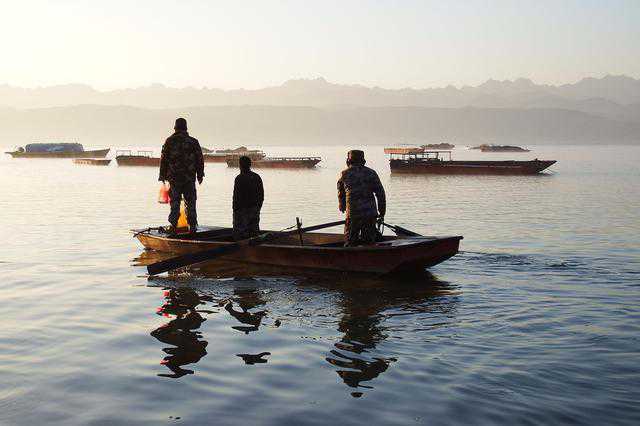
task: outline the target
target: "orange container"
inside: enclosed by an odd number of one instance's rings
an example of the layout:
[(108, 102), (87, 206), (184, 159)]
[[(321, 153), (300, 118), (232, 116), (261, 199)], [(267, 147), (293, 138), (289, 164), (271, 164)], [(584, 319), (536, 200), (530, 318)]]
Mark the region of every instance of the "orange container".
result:
[(189, 227), (186, 214), (186, 208), (184, 200), (181, 200), (180, 210), (180, 214), (177, 225), (177, 229), (182, 231), (190, 229), (189, 228)]
[(159, 191), (158, 198), (158, 203), (164, 204), (168, 204), (170, 200), (169, 197), (169, 185), (165, 183), (162, 183)]

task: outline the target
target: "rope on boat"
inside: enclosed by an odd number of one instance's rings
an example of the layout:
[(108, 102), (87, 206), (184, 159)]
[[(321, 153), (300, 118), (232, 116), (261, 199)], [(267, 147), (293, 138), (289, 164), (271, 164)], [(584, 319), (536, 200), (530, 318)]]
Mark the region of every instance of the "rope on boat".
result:
[(135, 238), (141, 234), (156, 230), (159, 231), (164, 228), (161, 227), (149, 227), (147, 228), (134, 233), (133, 236), (133, 238)]

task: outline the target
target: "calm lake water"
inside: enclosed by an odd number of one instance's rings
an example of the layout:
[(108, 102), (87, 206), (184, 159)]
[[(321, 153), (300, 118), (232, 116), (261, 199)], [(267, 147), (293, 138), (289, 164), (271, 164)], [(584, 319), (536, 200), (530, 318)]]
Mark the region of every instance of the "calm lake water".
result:
[[(454, 158), (557, 159), (549, 175), (510, 177), (391, 176), (381, 147), (364, 147), (370, 163), (379, 173), (388, 193), (388, 221), (428, 235), (463, 235), (462, 253), (413, 281), (383, 280), (370, 277), (229, 268), (148, 280), (136, 260), (144, 251), (127, 230), (165, 224), (168, 207), (157, 203), (157, 169), (79, 166), (68, 160), (20, 160), (2, 157), (0, 285), (3, 325), (0, 329), (0, 424), (128, 424), (312, 425), (511, 424), (639, 424), (640, 413), (640, 147), (569, 147), (535, 147), (531, 153), (486, 154), (456, 148)], [(318, 154), (324, 158), (317, 171), (260, 170), (267, 194), (261, 221), (264, 228), (280, 229), (294, 224), (298, 215), (306, 225), (339, 220), (334, 183), (348, 147), (264, 147), (269, 154)], [(200, 224), (229, 225), (232, 185), (236, 171), (219, 164), (208, 164), (199, 197)]]

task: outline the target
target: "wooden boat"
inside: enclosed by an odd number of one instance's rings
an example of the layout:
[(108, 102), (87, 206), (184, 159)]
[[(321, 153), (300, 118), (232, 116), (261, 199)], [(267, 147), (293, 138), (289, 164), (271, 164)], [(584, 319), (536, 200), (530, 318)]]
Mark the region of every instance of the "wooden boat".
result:
[(421, 153), (425, 150), (421, 147), (386, 147), (388, 148), (384, 148), (384, 153), (387, 154), (414, 154)]
[(451, 161), (451, 151), (426, 151), (420, 154), (396, 155), (392, 155), (390, 159), (390, 168), (392, 173), (427, 174), (477, 174), (514, 175), (531, 175), (540, 173), (557, 162), (554, 160), (545, 160), (517, 161), (513, 160), (507, 161)]
[(244, 146), (242, 146), (232, 149), (226, 149), (216, 150), (215, 153), (222, 154), (236, 155), (240, 155), (253, 154), (260, 153), (263, 151), (257, 150), (251, 150)]
[(74, 164), (85, 165), (107, 166), (108, 166), (112, 160), (108, 159), (87, 159), (81, 158), (83, 159), (73, 159)]
[(135, 166), (160, 167), (160, 157), (152, 157), (152, 151), (138, 151), (137, 154), (134, 154), (130, 151), (116, 151), (116, 161), (119, 166)]
[[(321, 157), (267, 157), (259, 160), (252, 161), (252, 168), (293, 168), (297, 169), (302, 168), (313, 168), (321, 161)], [(239, 167), (239, 157), (233, 157), (226, 160), (227, 165), (230, 167)]]
[(249, 157), (253, 161), (264, 159), (266, 155), (261, 151), (249, 151), (238, 154), (232, 154), (216, 152), (214, 153), (203, 153), (204, 162), (211, 163), (225, 163), (229, 159), (238, 158), (241, 156), (245, 156)]
[[(328, 233), (303, 233), (303, 246), (300, 242), (299, 235), (288, 235), (262, 245), (248, 246), (224, 256), (225, 260), (254, 264), (267, 265), (288, 268), (304, 268), (385, 274), (390, 273), (422, 273), (427, 268), (443, 262), (458, 253), (461, 236), (438, 237), (416, 236), (406, 237), (386, 236), (383, 241), (368, 246), (350, 247), (343, 247), (344, 238), (342, 234)], [(156, 229), (134, 230), (134, 235), (146, 249), (177, 254), (191, 253), (215, 248), (234, 243), (231, 228), (213, 227), (200, 227), (198, 232), (170, 237)]]
[(530, 150), (520, 147), (516, 146), (502, 145), (491, 145), (483, 144), (478, 146), (472, 147), (470, 149), (480, 150), (482, 152), (530, 152)]
[(455, 148), (455, 145), (447, 143), (441, 143), (437, 144), (430, 144), (422, 145), (423, 150), (450, 150)]
[(85, 151), (83, 146), (78, 143), (35, 143), (31, 144), (27, 144), (24, 148), (20, 147), (15, 151), (5, 153), (15, 158), (104, 158), (110, 150), (109, 148), (105, 149)]

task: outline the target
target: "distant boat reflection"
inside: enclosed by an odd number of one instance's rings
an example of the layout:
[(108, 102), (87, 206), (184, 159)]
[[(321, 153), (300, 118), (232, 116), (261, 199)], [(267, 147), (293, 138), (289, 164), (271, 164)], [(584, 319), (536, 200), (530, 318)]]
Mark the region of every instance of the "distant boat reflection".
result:
[[(193, 372), (183, 369), (182, 365), (198, 362), (206, 353), (206, 342), (197, 330), (205, 320), (199, 313), (229, 313), (239, 324), (230, 327), (245, 334), (259, 333), (268, 316), (275, 319), (267, 322), (267, 328), (278, 328), (284, 321), (303, 318), (313, 321), (322, 312), (322, 319), (335, 318), (335, 326), (341, 337), (327, 351), (325, 360), (334, 367), (338, 376), (352, 391), (353, 398), (362, 396), (364, 390), (373, 389), (373, 383), (397, 361), (391, 343), (382, 350), (381, 345), (396, 330), (404, 334), (409, 324), (425, 329), (444, 326), (454, 321), (457, 301), (457, 289), (427, 273), (420, 277), (384, 279), (363, 275), (317, 273), (298, 271), (294, 277), (282, 277), (282, 270), (270, 271), (262, 267), (256, 269), (247, 265), (219, 261), (200, 269), (188, 279), (184, 275), (150, 279), (151, 284), (170, 288), (165, 306), (174, 308), (176, 319), (152, 333), (159, 340), (179, 346), (172, 353), (165, 349), (169, 355), (164, 363), (175, 373), (166, 377), (179, 377)], [(235, 354), (247, 365), (267, 364), (269, 359), (278, 356), (278, 351), (258, 347), (255, 353), (243, 353)], [(212, 301), (215, 307), (225, 308), (212, 311), (196, 310), (196, 306)], [(201, 279), (221, 278), (221, 270), (235, 279), (215, 280), (203, 287)], [(305, 296), (292, 305), (290, 291), (304, 290)], [(197, 291), (184, 286), (191, 282), (198, 282)], [(274, 284), (273, 277), (277, 277), (278, 286)], [(403, 320), (408, 314), (412, 320)]]

